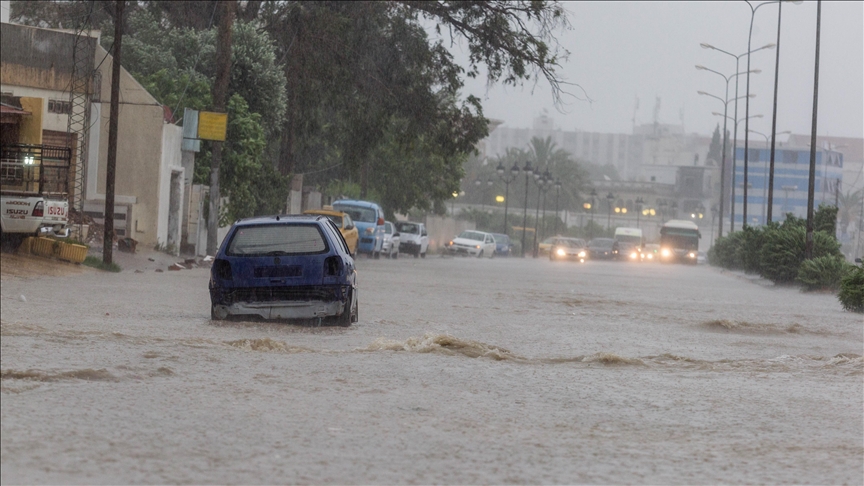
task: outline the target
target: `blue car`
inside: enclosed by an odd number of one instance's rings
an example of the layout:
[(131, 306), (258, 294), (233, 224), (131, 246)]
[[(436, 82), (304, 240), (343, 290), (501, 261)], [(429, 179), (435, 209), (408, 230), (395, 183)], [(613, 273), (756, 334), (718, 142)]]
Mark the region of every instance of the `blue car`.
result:
[(339, 230), (328, 217), (317, 215), (279, 215), (245, 219), (237, 222), (231, 227), (217, 254), (212, 267), (209, 288), (211, 300), (211, 319), (218, 320), (240, 315), (256, 315), (266, 319), (327, 319), (346, 328), (358, 320), (358, 305), (355, 263)]
[(382, 250), (385, 232), (384, 210), (376, 203), (365, 201), (344, 199), (332, 203), (333, 209), (349, 214), (359, 232), (359, 239), (356, 252), (367, 254), (375, 258), (379, 258)]
[(512, 252), (512, 248), (513, 246), (508, 235), (502, 234), (493, 233), (493, 237), (495, 238), (496, 246), (495, 255), (500, 256), (510, 256)]

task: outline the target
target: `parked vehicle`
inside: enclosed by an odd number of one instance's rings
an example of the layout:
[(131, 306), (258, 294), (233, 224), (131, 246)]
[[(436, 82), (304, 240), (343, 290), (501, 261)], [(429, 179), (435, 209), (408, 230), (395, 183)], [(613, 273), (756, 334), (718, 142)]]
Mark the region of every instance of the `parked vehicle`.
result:
[(69, 148), (38, 145), (4, 144), (0, 150), (0, 222), (0, 231), (4, 235), (16, 234), (21, 235), (52, 235), (60, 237), (69, 237), (68, 175), (71, 153)]
[(486, 257), (490, 258), (494, 257), (496, 248), (495, 240), (492, 234), (484, 232), (471, 230), (465, 230), (448, 243), (445, 247), (445, 251), (450, 254), (455, 255), (459, 254), (469, 256)]
[(353, 221), (359, 232), (359, 242), (356, 252), (366, 254), (379, 259), (383, 244), (384, 226), (384, 214), (382, 208), (377, 204), (373, 202), (346, 199), (337, 201), (332, 204), (334, 210), (347, 213)]
[(600, 259), (611, 260), (616, 258), (618, 253), (618, 245), (615, 239), (609, 238), (594, 238), (588, 244), (588, 257), (591, 259)]
[(388, 258), (397, 259), (400, 251), (401, 236), (399, 232), (395, 230), (395, 225), (391, 222), (385, 221), (384, 237), (382, 245), (382, 254), (387, 255)]
[(552, 242), (551, 250), (549, 252), (549, 257), (550, 261), (563, 260), (577, 260), (583, 263), (587, 257), (587, 246), (584, 240), (577, 238), (557, 237)]
[(349, 253), (353, 256), (356, 256), (357, 247), (359, 238), (359, 233), (350, 216), (346, 213), (324, 208), (326, 209), (304, 211), (304, 214), (312, 214), (323, 215), (329, 218), (337, 226), (349, 249)]
[(400, 251), (412, 255), (416, 258), (418, 257), (425, 258), (428, 249), (429, 237), (424, 223), (410, 222), (395, 222), (395, 230), (400, 234)]
[(660, 256), (662, 262), (678, 262), (696, 264), (697, 260), (698, 245), (698, 241), (701, 236), (697, 226), (694, 222), (685, 220), (670, 220), (663, 225), (660, 230)]
[(265, 318), (294, 319), (327, 318), (342, 326), (349, 326), (358, 319), (358, 304), (355, 263), (336, 225), (324, 215), (282, 215), (244, 219), (233, 224), (218, 251), (212, 266), (209, 287), (211, 302), (211, 319), (219, 320), (238, 315), (255, 315)]
[(642, 252), (640, 247), (636, 243), (616, 241), (617, 249), (616, 259), (620, 261), (638, 262), (642, 262)]
[(498, 256), (509, 256), (512, 254), (512, 250), (513, 246), (510, 239), (508, 235), (502, 234), (492, 233), (496, 243), (496, 247), (495, 254)]

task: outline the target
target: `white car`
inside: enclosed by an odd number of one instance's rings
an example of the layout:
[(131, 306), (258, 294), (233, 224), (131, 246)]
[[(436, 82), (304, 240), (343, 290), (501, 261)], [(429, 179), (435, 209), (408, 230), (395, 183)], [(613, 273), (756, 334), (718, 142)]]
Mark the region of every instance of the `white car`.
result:
[(384, 229), (384, 234), (381, 253), (389, 258), (395, 259), (397, 258), (400, 250), (400, 233), (395, 228), (394, 223), (385, 220)]
[(429, 240), (427, 231), (423, 223), (411, 222), (395, 222), (395, 230), (399, 233), (400, 243), (400, 251), (405, 253), (414, 255), (415, 258), (420, 257), (425, 258), (428, 247)]
[(493, 234), (484, 232), (471, 230), (465, 230), (448, 243), (445, 248), (448, 254), (473, 256), (493, 258), (496, 250), (496, 244)]

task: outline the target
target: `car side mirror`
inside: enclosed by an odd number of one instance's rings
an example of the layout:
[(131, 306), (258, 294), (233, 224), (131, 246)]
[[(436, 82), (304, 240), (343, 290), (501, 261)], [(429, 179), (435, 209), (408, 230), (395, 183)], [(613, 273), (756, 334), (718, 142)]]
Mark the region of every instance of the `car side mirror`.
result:
[(354, 225), (352, 224), (350, 224), (346, 226), (346, 230), (350, 230), (354, 228)]
[(400, 235), (400, 233), (396, 232), (394, 233), (393, 233), (392, 237), (399, 237)]

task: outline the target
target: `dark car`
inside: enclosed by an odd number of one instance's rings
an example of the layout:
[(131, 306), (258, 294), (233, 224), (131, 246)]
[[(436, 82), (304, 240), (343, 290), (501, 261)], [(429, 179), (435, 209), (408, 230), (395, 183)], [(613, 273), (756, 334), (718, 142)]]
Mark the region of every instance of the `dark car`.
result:
[(493, 233), (496, 245), (495, 256), (510, 256), (512, 252), (512, 248), (513, 246), (508, 235), (503, 234), (499, 234)]
[(605, 259), (610, 260), (616, 258), (618, 253), (618, 245), (617, 241), (611, 238), (595, 238), (588, 242), (588, 257), (591, 259)]
[(247, 219), (236, 222), (227, 233), (213, 263), (209, 286), (211, 301), (211, 319), (219, 320), (238, 315), (256, 315), (263, 318), (300, 319), (327, 318), (342, 326), (349, 326), (358, 319), (358, 305), (355, 263), (337, 227), (324, 215), (280, 215)]
[(617, 244), (618, 245), (616, 259), (621, 261), (642, 262), (642, 251), (638, 244), (632, 242), (618, 241)]

